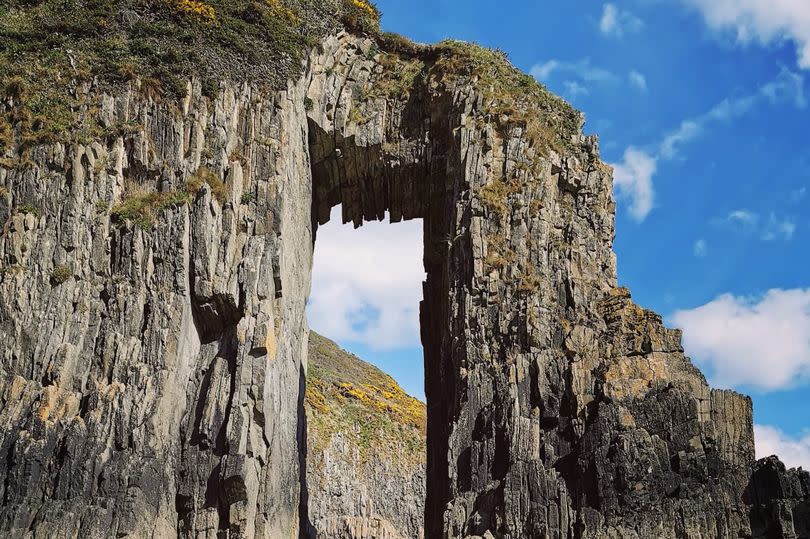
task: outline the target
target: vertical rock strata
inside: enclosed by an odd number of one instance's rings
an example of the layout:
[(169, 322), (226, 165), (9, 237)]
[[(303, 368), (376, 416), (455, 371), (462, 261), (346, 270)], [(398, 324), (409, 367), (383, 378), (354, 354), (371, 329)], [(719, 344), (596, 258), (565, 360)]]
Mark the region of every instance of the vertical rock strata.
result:
[(310, 532), (305, 493), (305, 418), (303, 407), (308, 329), (304, 315), (315, 233), (335, 204), (342, 203), (344, 221), (424, 218), (426, 279), (421, 317), (429, 407), (425, 537), (670, 538), (807, 537), (809, 476), (771, 461), (754, 464), (751, 401), (735, 392), (712, 390), (682, 352), (679, 331), (664, 328), (660, 317), (635, 305), (626, 290), (617, 287), (611, 171), (600, 162), (596, 138), (582, 136), (579, 116), (553, 97), (536, 104), (499, 95), (504, 66), (484, 77), (474, 69), (498, 59), (477, 49), (396, 47), (342, 33), (326, 38), (310, 58), (305, 75), (277, 93), (249, 85), (224, 85), (215, 99), (204, 97), (197, 81), (181, 104), (157, 101), (132, 88), (98, 96), (101, 123), (116, 134), (85, 144), (35, 146), (18, 164), (0, 166), (0, 259), (3, 265), (0, 287), (0, 429), (0, 530), (9, 537), (293, 537)]
[[(28, 157), (32, 166), (0, 168), (0, 181), (8, 191), (0, 206), (5, 227), (0, 242), (3, 265), (0, 309), (2, 423), (0, 528), (4, 536), (23, 537), (32, 530), (36, 537), (216, 537), (229, 530), (231, 537), (297, 537), (299, 528), (300, 454), (303, 438), (303, 370), (308, 330), (303, 310), (309, 287), (312, 249), (310, 215), (311, 190), (304, 105), (305, 80), (269, 96), (248, 86), (224, 88), (216, 100), (202, 98), (198, 84), (178, 107), (148, 99), (135, 90), (100, 97), (102, 125), (133, 126), (132, 133), (68, 147), (58, 143), (34, 148)], [(178, 196), (207, 169), (227, 189), (220, 201), (205, 180), (188, 203)], [(154, 199), (158, 191), (179, 200)], [(53, 277), (63, 267), (64, 280)]]

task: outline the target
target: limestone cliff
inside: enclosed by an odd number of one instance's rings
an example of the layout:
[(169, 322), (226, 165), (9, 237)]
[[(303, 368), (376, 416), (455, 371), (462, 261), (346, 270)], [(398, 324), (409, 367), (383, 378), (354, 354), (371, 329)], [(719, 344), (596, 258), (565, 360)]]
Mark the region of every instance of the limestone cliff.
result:
[(306, 407), (308, 421), (307, 452), (307, 488), (311, 536), (323, 539), (414, 539), (423, 537), (425, 488), (425, 448), (426, 409), (424, 404), (406, 394), (391, 377), (343, 350), (324, 337), (310, 333)]
[(512, 67), (500, 53), (453, 41), (423, 47), (376, 30), (376, 11), (366, 0), (324, 1), (93, 0), (66, 7), (62, 1), (7, 1), (0, 11), (0, 152), (0, 274), (0, 531), (8, 537), (294, 537), (309, 530), (305, 398), (308, 329), (304, 315), (316, 230), (340, 202), (345, 221), (424, 219), (426, 281), (420, 315), (428, 400), (425, 537), (707, 538), (808, 536), (808, 474), (769, 461), (754, 463), (751, 400), (733, 392), (713, 390), (683, 354), (679, 332), (663, 327), (660, 317), (635, 305), (616, 277), (611, 169), (600, 162), (597, 138), (583, 135), (581, 114)]

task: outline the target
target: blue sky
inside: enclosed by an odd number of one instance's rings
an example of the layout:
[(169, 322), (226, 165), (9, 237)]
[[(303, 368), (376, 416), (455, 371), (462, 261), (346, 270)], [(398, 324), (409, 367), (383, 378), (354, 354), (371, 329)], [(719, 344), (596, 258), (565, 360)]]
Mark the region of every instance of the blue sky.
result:
[[(465, 0), (380, 0), (383, 28), (425, 43), (453, 37), (505, 50), (514, 64), (533, 75), (587, 114), (586, 132), (600, 135), (603, 159), (614, 165), (618, 205), (616, 244), (620, 283), (630, 288), (637, 302), (664, 315), (670, 325), (684, 327), (687, 352), (716, 386), (731, 387), (754, 396), (759, 452), (779, 451), (790, 464), (810, 467), (810, 322), (810, 252), (806, 248), (810, 226), (810, 92), (810, 5), (802, 0), (636, 0), (609, 3), (582, 0), (563, 3)], [(323, 229), (316, 246), (315, 280), (310, 317), (314, 327), (392, 374), (414, 395), (423, 396), (417, 314), (422, 268), (406, 265), (408, 249), (422, 241), (419, 224), (378, 225), (351, 232), (351, 242), (370, 256), (393, 248), (391, 266), (378, 272), (386, 276), (369, 289), (367, 276), (335, 275), (334, 253), (344, 251), (348, 236), (334, 220)], [(392, 303), (403, 302), (398, 313), (392, 313), (372, 296), (392, 293), (400, 291)], [(337, 317), (323, 297), (326, 289), (349, 304)]]

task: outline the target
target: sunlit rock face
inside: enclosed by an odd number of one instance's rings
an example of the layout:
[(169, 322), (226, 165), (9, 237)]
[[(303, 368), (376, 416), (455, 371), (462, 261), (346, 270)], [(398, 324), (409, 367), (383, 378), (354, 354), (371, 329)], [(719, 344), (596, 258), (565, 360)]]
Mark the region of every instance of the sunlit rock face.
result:
[(129, 126), (85, 143), (37, 145), (0, 168), (0, 258), (3, 264), (0, 298), (1, 531), (10, 537), (393, 537), (358, 526), (317, 528), (307, 506), (307, 460), (307, 427), (304, 409), (308, 331), (304, 314), (317, 229), (341, 203), (344, 221), (423, 218), (427, 280), (420, 314), (428, 402), (424, 537), (584, 538), (807, 537), (810, 477), (769, 462), (754, 464), (751, 401), (735, 392), (712, 390), (682, 352), (679, 331), (664, 328), (660, 317), (635, 305), (626, 290), (617, 287), (611, 170), (600, 162), (596, 138), (582, 136), (580, 115), (509, 68), (498, 54), (455, 43), (434, 47), (404, 46), (342, 32), (327, 36), (310, 54), (304, 73), (278, 92), (245, 83), (223, 85), (215, 97), (204, 96), (201, 82), (193, 79), (182, 102), (155, 100), (134, 87), (106, 94), (87, 84), (103, 126)]

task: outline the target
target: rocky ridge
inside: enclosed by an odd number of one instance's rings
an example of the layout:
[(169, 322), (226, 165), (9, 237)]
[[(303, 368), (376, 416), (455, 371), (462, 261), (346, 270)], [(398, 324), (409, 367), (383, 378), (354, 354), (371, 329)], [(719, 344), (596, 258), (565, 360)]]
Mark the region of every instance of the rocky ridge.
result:
[[(510, 66), (500, 53), (453, 41), (425, 48), (368, 27), (376, 12), (366, 1), (350, 0), (307, 34), (314, 42), (278, 51), (281, 65), (302, 49), (305, 65), (256, 84), (250, 71), (210, 84), (207, 78), (234, 51), (202, 58), (213, 71), (184, 72), (164, 89), (143, 77), (111, 81), (87, 24), (61, 28), (54, 39), (71, 38), (47, 67), (42, 40), (28, 39), (51, 4), (13, 4), (2, 15), (4, 96), (0, 129), (0, 261), (0, 405), (0, 530), (9, 537), (294, 537), (309, 530), (305, 398), (308, 330), (304, 314), (316, 231), (335, 204), (342, 204), (344, 221), (424, 218), (426, 284), (420, 314), (428, 399), (425, 537), (663, 537), (808, 537), (808, 473), (786, 470), (776, 460), (754, 462), (750, 398), (712, 389), (684, 355), (678, 331), (665, 328), (659, 316), (636, 305), (616, 280), (611, 170), (599, 160), (598, 139), (583, 135), (580, 113)], [(134, 10), (115, 2), (115, 18), (94, 26), (130, 51), (137, 67), (159, 68), (163, 57), (138, 38), (139, 17), (203, 37), (252, 23), (253, 12), (195, 2)], [(306, 3), (269, 2), (271, 22), (290, 13), (309, 21)], [(16, 46), (49, 70), (28, 78), (12, 55)]]

